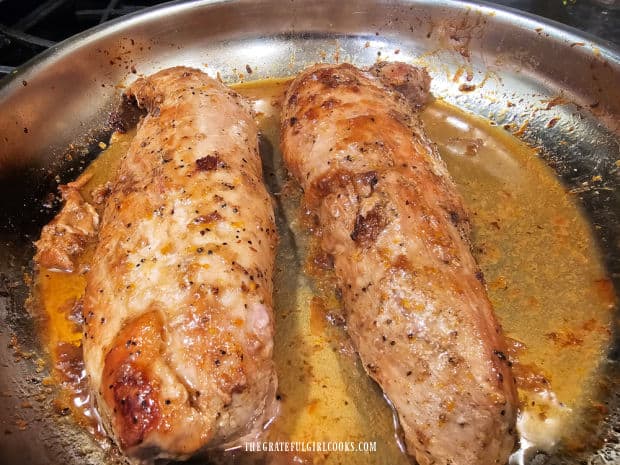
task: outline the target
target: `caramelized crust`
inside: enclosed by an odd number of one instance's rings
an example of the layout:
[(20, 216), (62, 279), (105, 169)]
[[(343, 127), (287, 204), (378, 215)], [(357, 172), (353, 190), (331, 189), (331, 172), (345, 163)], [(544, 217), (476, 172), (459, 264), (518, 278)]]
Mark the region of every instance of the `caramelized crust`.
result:
[(150, 368), (160, 355), (163, 343), (163, 329), (160, 315), (156, 310), (142, 315), (126, 324), (118, 334), (105, 358), (102, 380), (104, 386), (103, 397), (106, 403), (112, 407), (121, 447), (125, 449), (140, 444), (151, 430), (157, 428), (161, 420), (162, 409), (159, 403), (159, 384), (157, 378), (150, 373)]

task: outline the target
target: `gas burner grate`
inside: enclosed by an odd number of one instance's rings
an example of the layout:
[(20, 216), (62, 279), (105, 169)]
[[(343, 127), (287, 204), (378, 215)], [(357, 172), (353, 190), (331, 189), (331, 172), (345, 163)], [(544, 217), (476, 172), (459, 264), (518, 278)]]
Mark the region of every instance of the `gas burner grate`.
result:
[(0, 0), (0, 76), (11, 73), (14, 69), (56, 43), (103, 22), (164, 2), (155, 0), (124, 1), (120, 0), (47, 0), (42, 2), (34, 0)]

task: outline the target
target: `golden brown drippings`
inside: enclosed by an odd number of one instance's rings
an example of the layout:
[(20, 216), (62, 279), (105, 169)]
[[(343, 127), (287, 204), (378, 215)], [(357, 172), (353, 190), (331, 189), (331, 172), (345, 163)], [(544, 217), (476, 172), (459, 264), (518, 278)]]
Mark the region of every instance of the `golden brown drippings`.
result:
[[(51, 361), (53, 380), (62, 387), (54, 404), (54, 409), (62, 415), (72, 413), (78, 422), (100, 439), (106, 436), (93, 405), (83, 364), (81, 343), (82, 335), (82, 319), (81, 300), (87, 283), (83, 272), (87, 268), (93, 249), (92, 243), (77, 260), (74, 274), (53, 271), (43, 268), (38, 270), (33, 288), (34, 306), (40, 313), (43, 319), (41, 334)], [(80, 189), (83, 198), (94, 206), (100, 215), (102, 206), (93, 201), (93, 191), (107, 182), (111, 178), (127, 149), (131, 140), (135, 134), (135, 129), (125, 134), (114, 134), (109, 147), (86, 168), (81, 178), (87, 180)]]
[[(584, 434), (597, 411), (597, 374), (610, 340), (609, 328), (615, 299), (585, 218), (550, 169), (526, 146), (513, 136), (437, 99), (421, 114), (428, 133), (437, 144), (472, 214), (474, 252), (486, 278), (491, 300), (507, 335), (516, 341), (507, 355), (513, 361), (523, 412), (519, 426), (539, 447), (551, 447), (559, 438), (573, 451), (590, 441)], [(281, 240), (278, 251), (274, 290), (276, 330), (274, 355), (278, 374), (281, 413), (268, 432), (269, 441), (377, 441), (377, 453), (315, 453), (316, 463), (409, 464), (395, 440), (392, 413), (379, 390), (362, 369), (343, 328), (340, 304), (327, 257), (319, 255), (306, 230), (311, 221), (300, 212), (300, 190), (288, 182), (278, 150), (280, 103), (287, 80), (269, 80), (240, 85), (235, 88), (253, 101), (264, 141), (265, 175), (279, 206)], [(67, 388), (64, 401), (83, 421), (91, 411), (77, 406), (84, 398), (84, 378), (75, 375), (78, 366), (73, 358), (81, 340), (81, 330), (75, 319), (75, 306), (84, 290), (84, 276), (39, 270), (35, 284), (39, 306), (47, 321), (45, 341), (56, 370), (55, 380)], [(111, 178), (134, 133), (114, 136), (109, 147), (86, 170), (92, 177), (81, 190), (86, 201), (93, 201), (92, 191)], [(283, 463), (291, 463), (297, 455), (301, 463), (309, 463), (309, 454), (274, 454)], [(78, 379), (78, 383), (67, 382), (65, 378)], [(88, 250), (81, 262), (88, 263)]]

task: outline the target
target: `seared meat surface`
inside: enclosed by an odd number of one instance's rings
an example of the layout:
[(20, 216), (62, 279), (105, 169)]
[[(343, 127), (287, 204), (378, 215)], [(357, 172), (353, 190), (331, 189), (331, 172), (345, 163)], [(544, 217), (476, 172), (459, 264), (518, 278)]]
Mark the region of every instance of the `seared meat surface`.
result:
[(60, 187), (64, 204), (61, 211), (51, 222), (44, 226), (39, 240), (35, 244), (37, 251), (34, 260), (38, 265), (56, 271), (75, 272), (75, 258), (83, 252), (90, 241), (95, 238), (99, 223), (99, 217), (93, 206), (85, 202), (79, 190), (88, 179), (83, 176), (76, 181)]
[(128, 456), (141, 459), (164, 458), (184, 459), (204, 449), (229, 446), (256, 435), (276, 412), (275, 394), (277, 381), (272, 359), (273, 341), (272, 276), (277, 238), (271, 200), (263, 184), (256, 125), (249, 105), (238, 94), (199, 71), (179, 66), (136, 81), (126, 93), (148, 112), (110, 185), (101, 219), (83, 303), (85, 322), (83, 345), (85, 365), (105, 427)]
[(515, 444), (516, 393), (513, 376), (505, 356), (505, 343), (484, 286), (482, 275), (470, 251), (468, 217), (460, 197), (434, 146), (429, 142), (414, 110), (427, 100), (429, 79), (425, 71), (402, 64), (378, 65), (366, 73), (350, 65), (317, 65), (299, 74), (286, 93), (282, 119), (282, 147), (286, 166), (303, 187), (306, 205), (317, 216), (319, 242), (324, 252), (333, 256), (335, 272), (343, 295), (347, 328), (368, 374), (375, 379), (394, 404), (405, 434), (407, 448), (420, 464), (465, 465), (505, 464)]

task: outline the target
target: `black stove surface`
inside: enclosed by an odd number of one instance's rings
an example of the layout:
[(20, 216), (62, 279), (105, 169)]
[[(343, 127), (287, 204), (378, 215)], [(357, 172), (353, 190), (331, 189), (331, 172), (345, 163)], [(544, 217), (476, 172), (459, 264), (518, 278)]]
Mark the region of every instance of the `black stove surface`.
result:
[(76, 34), (106, 21), (164, 2), (160, 0), (58, 0), (0, 0), (0, 72), (7, 73), (52, 45)]
[[(6, 0), (0, 0), (0, 76), (11, 71), (55, 43), (108, 20), (164, 2), (160, 0)], [(499, 0), (494, 2), (526, 11), (558, 21), (588, 32), (620, 45), (620, 0), (564, 0), (567, 4), (560, 0)]]

